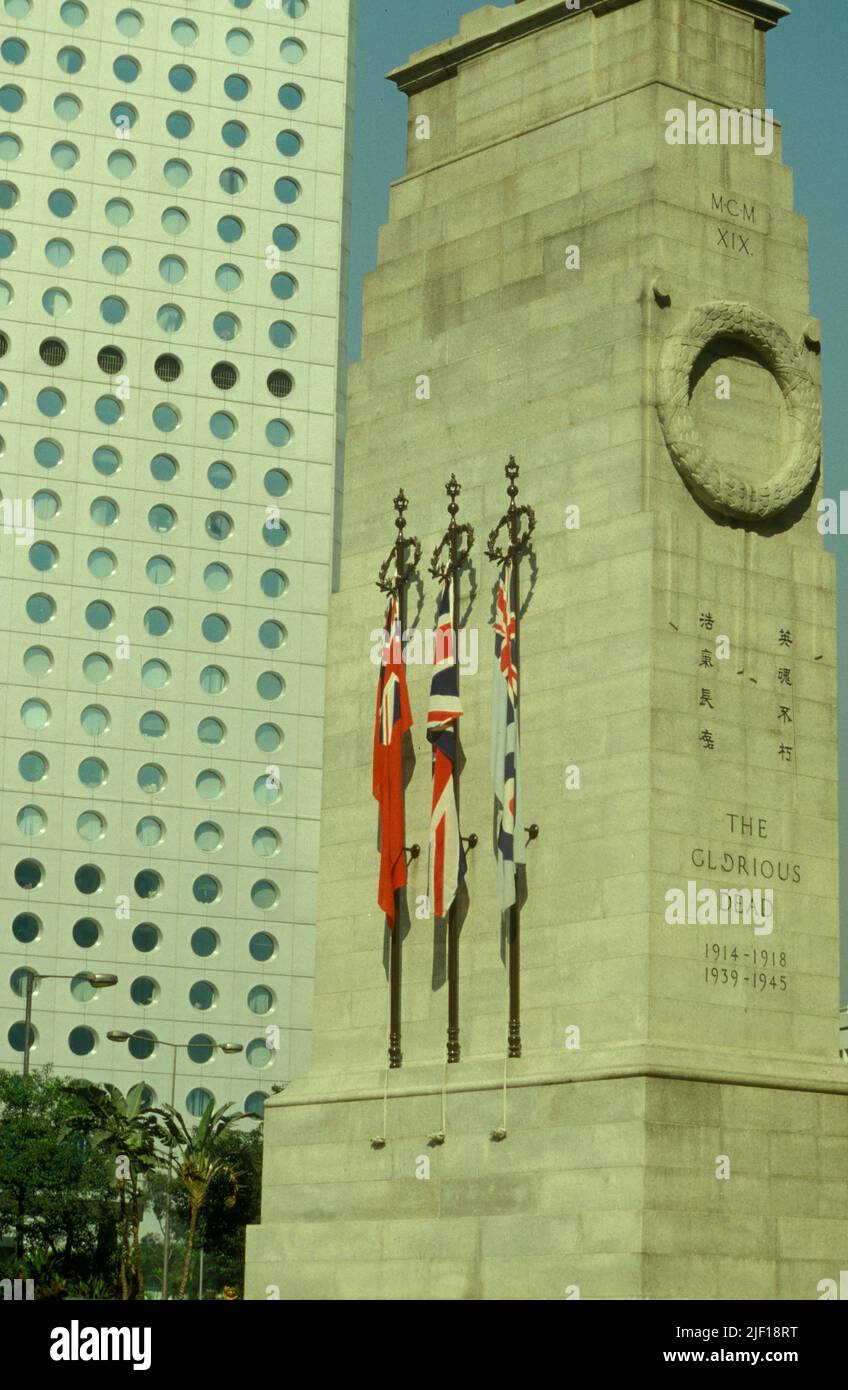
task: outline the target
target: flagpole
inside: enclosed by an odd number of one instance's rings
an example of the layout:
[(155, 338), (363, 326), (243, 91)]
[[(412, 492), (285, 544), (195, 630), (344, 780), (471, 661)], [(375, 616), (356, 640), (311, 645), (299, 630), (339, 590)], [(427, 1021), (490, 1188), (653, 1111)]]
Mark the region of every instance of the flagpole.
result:
[[(402, 488), (394, 500), (397, 539), (380, 570), (377, 584), (381, 591), (395, 595), (397, 599), (401, 644), (406, 630), (407, 612), (407, 586), (420, 560), (421, 548), (417, 538), (403, 536), (406, 523), (404, 514), (409, 504)], [(403, 888), (394, 891), (394, 928), (389, 931), (390, 945), (389, 977), (390, 1005), (388, 1052), (388, 1064), (390, 1068), (399, 1068), (402, 1064), (402, 934), (400, 914), (403, 898)], [(415, 845), (407, 850), (412, 858), (417, 857), (419, 847)], [(389, 577), (392, 568), (395, 572)]]
[[(451, 583), (451, 624), (453, 648), (452, 654), (455, 662), (457, 695), (460, 695), (459, 632), (460, 610), (460, 571), (467, 564), (474, 541), (474, 532), (469, 523), (457, 523), (459, 507), (457, 500), (462, 488), (453, 473), (445, 488), (448, 498), (449, 525), (431, 560), (430, 572), (432, 576)], [(458, 904), (455, 896), (449, 908), (447, 943), (448, 1017), (446, 1058), (448, 1063), (458, 1063), (461, 1058), (459, 996), (459, 937)], [(454, 747), (453, 786), (458, 827), (460, 825), (461, 751), (460, 722), (458, 718), (454, 724)], [(447, 565), (440, 563), (440, 556), (446, 547), (449, 555)], [(465, 842), (472, 848), (477, 844), (477, 836), (472, 834)]]
[[(520, 671), (520, 556), (527, 549), (535, 524), (535, 513), (531, 507), (517, 504), (519, 466), (511, 455), (505, 468), (509, 501), (507, 509), (488, 536), (487, 557), (508, 566), (510, 582), (514, 584), (515, 638), (515, 667)], [(520, 1057), (522, 1050), (520, 1012), (521, 909), (518, 883), (515, 882), (515, 902), (510, 906), (507, 939), (508, 985), (509, 991), (507, 1055), (514, 1058)], [(498, 535), (505, 526), (509, 541), (505, 551), (497, 545)], [(520, 685), (515, 706), (516, 727), (520, 739)], [(516, 822), (514, 836), (523, 835), (526, 827)], [(530, 839), (536, 839), (538, 826), (529, 827)], [(522, 518), (526, 518), (526, 528), (522, 531)]]

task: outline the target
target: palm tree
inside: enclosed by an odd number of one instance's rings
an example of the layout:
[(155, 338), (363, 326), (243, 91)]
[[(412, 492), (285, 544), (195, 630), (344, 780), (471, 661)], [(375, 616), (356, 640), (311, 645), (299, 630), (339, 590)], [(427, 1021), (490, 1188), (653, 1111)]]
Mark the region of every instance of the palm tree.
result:
[(196, 1126), (189, 1130), (181, 1114), (172, 1106), (155, 1107), (153, 1113), (161, 1117), (157, 1137), (165, 1149), (167, 1162), (187, 1193), (189, 1204), (189, 1226), (182, 1274), (177, 1297), (183, 1300), (190, 1271), (198, 1220), (212, 1183), (225, 1180), (231, 1188), (224, 1205), (234, 1206), (241, 1176), (223, 1154), (221, 1140), (229, 1125), (246, 1119), (255, 1120), (258, 1116), (237, 1112), (227, 1115), (230, 1103), (213, 1112), (214, 1100), (210, 1097)]
[(116, 1181), (119, 1197), (119, 1254), (121, 1295), (123, 1300), (144, 1297), (144, 1279), (140, 1250), (139, 1231), (142, 1215), (141, 1178), (159, 1165), (155, 1147), (156, 1123), (144, 1100), (145, 1083), (134, 1084), (125, 1097), (112, 1083), (95, 1084), (85, 1080), (76, 1080), (71, 1084), (82, 1093), (88, 1113), (70, 1118), (67, 1128), (82, 1134), (86, 1142), (106, 1153), (114, 1160)]

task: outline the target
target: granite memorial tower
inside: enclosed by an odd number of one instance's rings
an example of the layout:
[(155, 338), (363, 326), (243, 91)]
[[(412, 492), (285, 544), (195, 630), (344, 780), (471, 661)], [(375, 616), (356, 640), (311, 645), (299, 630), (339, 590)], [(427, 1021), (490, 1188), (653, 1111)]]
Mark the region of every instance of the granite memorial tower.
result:
[[(808, 315), (807, 232), (764, 93), (765, 35), (789, 10), (772, 0), (523, 0), (468, 13), (458, 36), (416, 55), (391, 77), (409, 97), (409, 152), (366, 290), (363, 361), (351, 373), (341, 583), (331, 605), (312, 1071), (267, 1107), (262, 1225), (248, 1232), (247, 1297), (295, 1299), (814, 1299), (846, 1263), (848, 1088), (839, 1058), (834, 575), (817, 526), (821, 481), (819, 325)], [(461, 934), (461, 1061), (445, 1065), (444, 932), (426, 915), (426, 854), (410, 864), (403, 966), (403, 1066), (386, 1071), (386, 934), (375, 902), (377, 865), (370, 769), (376, 671), (367, 654), (383, 613), (373, 579), (391, 540), (391, 496), (403, 485), (426, 557), (445, 526), (445, 482), (453, 470), (462, 483), (462, 515), (484, 536), (504, 509), (504, 462), (514, 453), (537, 524), (522, 588), (521, 723), (524, 818), (540, 827), (526, 851), (528, 892), (522, 915), (522, 1056), (506, 1058), (506, 994), (492, 852), (488, 738), (493, 567), (479, 539), (463, 590), (463, 623), (479, 636), (479, 670), (462, 673), (462, 831), (480, 838), (469, 859)], [(409, 663), (415, 768), (406, 793), (407, 839), (426, 845), (431, 794), (426, 722), (430, 667)], [(432, 626), (438, 589), (422, 563), (408, 626)]]

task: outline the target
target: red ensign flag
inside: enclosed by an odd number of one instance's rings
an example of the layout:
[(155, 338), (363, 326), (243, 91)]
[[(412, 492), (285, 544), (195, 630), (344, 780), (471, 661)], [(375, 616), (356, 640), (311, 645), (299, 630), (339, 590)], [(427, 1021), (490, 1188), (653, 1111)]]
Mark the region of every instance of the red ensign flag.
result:
[(380, 861), (378, 904), (387, 917), (390, 930), (395, 926), (395, 891), (407, 884), (402, 757), (403, 736), (412, 724), (402, 652), (402, 642), (397, 597), (393, 595), (387, 608), (382, 659), (378, 683), (373, 751), (372, 792), (379, 805), (378, 817)]

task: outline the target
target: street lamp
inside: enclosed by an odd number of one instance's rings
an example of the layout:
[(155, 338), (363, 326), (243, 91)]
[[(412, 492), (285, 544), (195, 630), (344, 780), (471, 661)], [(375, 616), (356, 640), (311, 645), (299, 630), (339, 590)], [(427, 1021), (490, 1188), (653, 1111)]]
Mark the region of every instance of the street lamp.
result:
[[(171, 1136), (169, 1144), (168, 1180), (166, 1190), (166, 1201), (162, 1280), (162, 1300), (167, 1301), (168, 1293), (170, 1225), (171, 1173), (171, 1164), (173, 1141)], [(179, 1049), (188, 1045), (167, 1042), (157, 1039), (158, 1044), (172, 1049), (171, 1089), (170, 1106), (175, 1109), (176, 1057)], [(234, 1043), (219, 1043), (211, 1042), (206, 1045), (210, 1051), (219, 1050), (227, 1055), (237, 1054), (244, 1050), (242, 1044)], [(109, 1040), (120, 1043), (129, 1042), (131, 1035), (123, 1030), (111, 1030), (106, 1033)]]
[[(76, 975), (43, 974), (33, 971), (28, 971), (27, 977), (23, 1070), (23, 1078), (29, 1077), (30, 1067), (29, 1063), (31, 1042), (32, 999), (36, 982), (52, 979), (60, 980), (65, 979), (72, 980), (80, 977)], [(81, 972), (82, 976), (87, 979), (93, 988), (97, 989), (113, 986), (118, 983), (118, 977), (113, 974), (99, 974), (91, 972)]]

